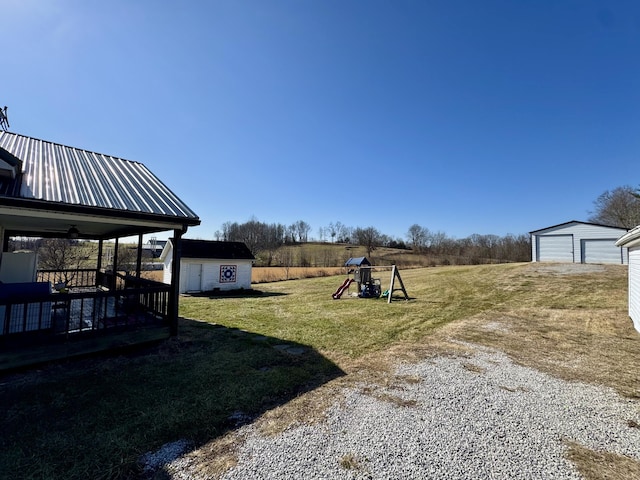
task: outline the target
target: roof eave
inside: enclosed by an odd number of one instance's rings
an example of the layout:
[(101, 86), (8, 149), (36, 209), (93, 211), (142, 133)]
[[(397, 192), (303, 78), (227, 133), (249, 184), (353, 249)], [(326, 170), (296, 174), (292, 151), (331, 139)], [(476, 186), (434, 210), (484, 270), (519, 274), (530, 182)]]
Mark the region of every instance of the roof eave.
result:
[(640, 226), (638, 226), (628, 232), (617, 240), (615, 245), (621, 247), (631, 248), (633, 247), (640, 246)]
[(531, 235), (546, 231), (554, 229), (575, 223), (578, 224), (597, 226), (606, 228), (622, 230), (630, 230), (626, 228), (618, 226), (608, 225), (597, 223), (591, 222), (587, 222), (575, 220), (570, 220), (572, 221), (565, 222), (529, 232), (530, 236)]

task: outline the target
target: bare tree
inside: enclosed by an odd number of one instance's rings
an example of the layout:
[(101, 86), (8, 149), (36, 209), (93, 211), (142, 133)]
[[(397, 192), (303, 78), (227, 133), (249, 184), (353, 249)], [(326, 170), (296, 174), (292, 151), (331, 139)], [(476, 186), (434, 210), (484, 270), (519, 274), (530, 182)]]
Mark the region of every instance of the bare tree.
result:
[(411, 245), (414, 251), (420, 253), (426, 248), (429, 236), (429, 230), (417, 224), (412, 224), (414, 225), (410, 226), (406, 236), (408, 241)]
[(87, 266), (90, 256), (90, 252), (88, 242), (81, 242), (64, 238), (53, 238), (49, 239), (42, 239), (38, 252), (38, 258), (39, 268), (45, 270), (52, 270), (59, 272), (56, 281), (71, 284), (76, 276), (78, 270)]
[(234, 241), (243, 242), (255, 256), (261, 250), (268, 250), (270, 256), (285, 240), (286, 230), (284, 226), (280, 224), (267, 224), (253, 219), (243, 224), (225, 222), (222, 227), (223, 231), (222, 235), (225, 241)]
[(350, 243), (351, 238), (353, 235), (353, 229), (344, 225), (340, 222), (337, 222), (335, 226), (337, 234), (337, 242), (344, 243)]
[(590, 221), (607, 225), (628, 228), (632, 228), (640, 224), (640, 197), (637, 191), (629, 186), (618, 187), (611, 191), (606, 191), (597, 198), (594, 202), (595, 210), (591, 214)]
[(375, 250), (380, 244), (381, 235), (379, 231), (373, 227), (369, 227), (365, 228), (356, 228), (353, 233), (354, 233), (354, 240), (360, 245), (365, 247), (367, 251), (367, 256), (370, 257), (373, 250)]
[(117, 266), (116, 271), (124, 272), (129, 275), (133, 275), (136, 271), (137, 267), (137, 253), (138, 249), (137, 245), (125, 244), (118, 244), (118, 251)]
[(287, 247), (279, 248), (278, 252), (278, 256), (277, 260), (280, 264), (285, 270), (286, 280), (290, 279), (289, 278), (290, 269), (294, 263), (294, 256), (291, 247)]
[(285, 232), (285, 243), (295, 243), (296, 241), (296, 232), (297, 232), (295, 224), (293, 224), (286, 227)]
[[(330, 223), (328, 227), (328, 230), (331, 237), (332, 242), (335, 242), (335, 238), (337, 234), (338, 228), (332, 223)], [(337, 224), (340, 224), (340, 222), (337, 222)]]
[(311, 229), (311, 226), (303, 220), (299, 220), (292, 225), (292, 230), (296, 232), (300, 243), (308, 242), (308, 234)]
[(428, 239), (428, 245), (434, 253), (438, 254), (447, 253), (447, 248), (451, 243), (451, 241), (444, 232), (438, 231), (429, 234)]

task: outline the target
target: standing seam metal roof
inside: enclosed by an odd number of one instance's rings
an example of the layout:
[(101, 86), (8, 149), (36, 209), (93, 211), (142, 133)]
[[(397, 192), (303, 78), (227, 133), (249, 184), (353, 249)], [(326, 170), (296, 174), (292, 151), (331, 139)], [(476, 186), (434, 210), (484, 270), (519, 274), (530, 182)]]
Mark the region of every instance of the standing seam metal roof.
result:
[(22, 161), (22, 175), (18, 175), (14, 181), (21, 183), (5, 190), (6, 194), (19, 198), (32, 199), (76, 205), (104, 208), (193, 219), (198, 219), (197, 215), (142, 164), (120, 158), (45, 141), (8, 132), (0, 131), (0, 147)]

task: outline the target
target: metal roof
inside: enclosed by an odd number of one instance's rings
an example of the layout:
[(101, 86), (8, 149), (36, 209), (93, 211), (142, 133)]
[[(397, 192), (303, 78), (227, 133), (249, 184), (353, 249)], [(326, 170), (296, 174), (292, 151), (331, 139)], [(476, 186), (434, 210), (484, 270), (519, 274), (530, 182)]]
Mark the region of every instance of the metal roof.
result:
[(624, 227), (608, 225), (601, 224), (597, 223), (585, 222), (575, 220), (571, 220), (573, 221), (566, 222), (548, 227), (536, 230), (529, 232), (530, 234), (534, 234), (548, 230), (555, 229), (555, 228), (567, 226), (573, 224), (578, 224), (596, 226), (606, 228), (621, 230), (628, 231), (628, 229)]
[(9, 132), (0, 131), (0, 157), (6, 160), (14, 158), (21, 162), (19, 174), (11, 181), (0, 186), (0, 194), (9, 197), (81, 206), (174, 217), (185, 219), (191, 224), (199, 224), (198, 216), (142, 164), (116, 157), (58, 144)]

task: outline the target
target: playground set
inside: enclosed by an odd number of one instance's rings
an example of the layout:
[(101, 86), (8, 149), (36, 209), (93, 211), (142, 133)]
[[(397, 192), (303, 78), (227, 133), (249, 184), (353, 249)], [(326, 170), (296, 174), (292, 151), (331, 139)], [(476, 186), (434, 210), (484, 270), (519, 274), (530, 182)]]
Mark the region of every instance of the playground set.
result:
[[(360, 298), (374, 298), (387, 297), (387, 303), (391, 303), (394, 291), (402, 291), (405, 300), (410, 300), (396, 265), (386, 266), (372, 266), (369, 260), (365, 257), (348, 258), (344, 265), (347, 269), (347, 277), (337, 290), (332, 294), (332, 298), (336, 300), (340, 299), (345, 293), (349, 291), (352, 284), (357, 284), (357, 292), (356, 296)], [(380, 278), (372, 278), (373, 269), (388, 269), (391, 268), (391, 276), (389, 290), (382, 291)], [(400, 288), (395, 288), (396, 278)], [(353, 277), (349, 276), (353, 273)]]

